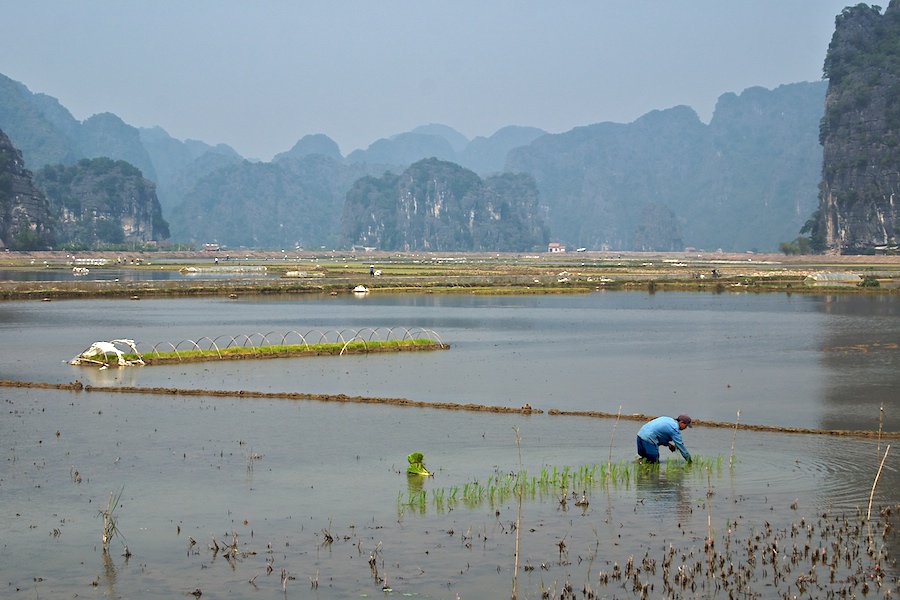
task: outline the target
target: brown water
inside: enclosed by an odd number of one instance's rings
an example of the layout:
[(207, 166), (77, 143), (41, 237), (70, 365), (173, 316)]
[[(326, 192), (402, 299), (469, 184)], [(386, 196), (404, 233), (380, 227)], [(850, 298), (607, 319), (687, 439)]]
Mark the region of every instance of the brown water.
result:
[[(878, 580), (898, 594), (895, 563), (865, 553), (837, 566), (835, 583), (829, 582), (829, 569), (809, 557), (821, 546), (831, 558), (833, 541), (859, 549), (857, 530), (887, 441), (702, 428), (705, 419), (756, 424), (877, 430), (880, 402), (885, 401), (884, 429), (898, 431), (898, 303), (890, 297), (864, 298), (605, 293), (579, 297), (509, 298), (412, 296), (352, 298), (19, 303), (0, 304), (0, 323), (5, 349), (0, 355), (0, 378), (66, 382), (77, 378), (96, 384), (340, 393), (500, 405), (651, 414), (689, 412), (699, 424), (685, 433), (686, 445), (702, 463), (685, 471), (680, 459), (654, 473), (633, 468), (635, 422), (578, 417), (507, 415), (286, 400), (160, 396), (1, 388), (0, 573), (7, 597), (180, 597), (199, 588), (205, 597), (287, 597), (340, 598), (378, 595), (438, 598), (508, 598), (512, 587), (518, 505), (516, 496), (461, 500), (463, 487), (517, 471), (522, 466), (532, 478), (557, 468), (613, 464), (632, 473), (611, 483), (580, 481), (582, 489), (566, 490), (537, 485), (522, 498), (518, 582), (519, 598), (559, 597), (567, 580), (582, 598), (586, 588), (603, 597), (641, 596), (633, 575), (616, 579), (632, 556), (649, 597), (729, 594), (738, 578), (703, 566), (720, 556), (749, 570), (749, 541), (756, 564), (741, 593), (774, 598), (798, 593), (798, 576), (815, 572), (812, 596), (866, 582), (873, 594)], [(93, 341), (117, 337), (174, 342), (208, 335), (375, 326), (421, 326), (437, 331), (452, 347), (448, 352), (223, 363), (97, 371), (71, 367), (65, 362)], [(891, 449), (873, 497), (878, 552), (897, 553), (895, 538), (881, 535), (879, 508), (898, 504), (897, 449)], [(110, 492), (123, 490), (116, 513), (121, 533), (105, 556), (100, 547), (101, 520)], [(406, 453), (421, 450), (434, 478), (407, 479)], [(777, 567), (766, 563), (761, 548), (774, 544)], [(236, 533), (238, 554), (224, 555)], [(693, 575), (677, 585), (678, 566)], [(590, 504), (585, 510), (574, 505), (583, 493)], [(716, 543), (711, 554), (704, 546), (710, 532)], [(662, 566), (674, 552), (667, 581)], [(793, 545), (802, 557), (791, 561)]]

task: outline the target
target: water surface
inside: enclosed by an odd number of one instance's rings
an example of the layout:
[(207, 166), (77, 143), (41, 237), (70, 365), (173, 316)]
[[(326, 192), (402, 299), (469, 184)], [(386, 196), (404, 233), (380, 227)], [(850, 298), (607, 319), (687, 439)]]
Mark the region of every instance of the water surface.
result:
[[(882, 400), (885, 430), (898, 431), (898, 303), (893, 297), (596, 293), (582, 296), (504, 297), (422, 295), (113, 301), (13, 302), (0, 304), (0, 378), (52, 382), (80, 380), (100, 386), (121, 385), (349, 394), (444, 402), (654, 414), (690, 413), (699, 423), (684, 434), (688, 449), (712, 469), (662, 468), (611, 485), (537, 492), (524, 498), (521, 511), (519, 596), (534, 598), (569, 581), (611, 595), (631, 594), (618, 584), (600, 585), (601, 574), (647, 554), (660, 561), (667, 548), (702, 554), (710, 524), (722, 550), (727, 530), (746, 541), (768, 523), (777, 531), (865, 510), (885, 441), (703, 428), (703, 419), (749, 423), (811, 428), (876, 429)], [(3, 454), (0, 470), (0, 573), (11, 597), (180, 597), (199, 588), (205, 597), (284, 596), (280, 572), (290, 597), (341, 598), (374, 594), (451, 599), (509, 596), (519, 507), (515, 498), (465, 503), (436, 502), (439, 494), (523, 468), (536, 477), (542, 469), (631, 463), (637, 423), (612, 419), (466, 412), (299, 401), (0, 388), (4, 409), (0, 424)], [(152, 343), (222, 335), (400, 326), (434, 329), (452, 349), (440, 352), (193, 364), (98, 371), (66, 364), (93, 341), (125, 337)], [(124, 541), (116, 539), (108, 556), (100, 551), (100, 513), (115, 490), (124, 490), (117, 513)], [(876, 508), (899, 502), (896, 449), (891, 450), (873, 500)], [(424, 481), (405, 477), (406, 453), (421, 450), (435, 476)], [(210, 549), (213, 543), (228, 544), (236, 532), (241, 554), (232, 560)], [(757, 580), (752, 589), (762, 597), (780, 597), (779, 588)], [(575, 506), (573, 492), (590, 500), (585, 512)]]

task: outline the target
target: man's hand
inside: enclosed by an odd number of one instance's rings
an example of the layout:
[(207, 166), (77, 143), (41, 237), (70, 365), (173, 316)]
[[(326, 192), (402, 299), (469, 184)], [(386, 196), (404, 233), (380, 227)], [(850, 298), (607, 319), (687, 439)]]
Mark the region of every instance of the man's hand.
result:
[(672, 443), (669, 443), (668, 446), (668, 450), (669, 448), (670, 452), (674, 452), (676, 450), (676, 446)]

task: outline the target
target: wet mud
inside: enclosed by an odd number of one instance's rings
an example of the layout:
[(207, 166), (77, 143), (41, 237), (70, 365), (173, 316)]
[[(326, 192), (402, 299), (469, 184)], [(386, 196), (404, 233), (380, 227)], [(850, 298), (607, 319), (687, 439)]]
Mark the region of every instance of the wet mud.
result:
[[(892, 432), (864, 430), (830, 430), (790, 427), (733, 423), (716, 421), (702, 421), (698, 419), (692, 419), (692, 425), (701, 427), (734, 429), (767, 432), (822, 435), (867, 438), (900, 439), (900, 432)], [(578, 416), (596, 418), (609, 418), (644, 422), (654, 418), (659, 415), (632, 414), (622, 415), (598, 411), (566, 411), (551, 409), (546, 412), (553, 416)]]
[(496, 413), (539, 414), (544, 412), (527, 404), (519, 408), (473, 404), (445, 403), (436, 403), (410, 400), (405, 398), (390, 398), (321, 394), (314, 394), (295, 392), (264, 392), (244, 390), (221, 390), (127, 386), (121, 387), (99, 387), (83, 384), (78, 380), (65, 384), (58, 384), (2, 380), (0, 387), (18, 387), (52, 389), (104, 393), (144, 394), (190, 396), (227, 397), (296, 400), (356, 404), (376, 404), (436, 409)]

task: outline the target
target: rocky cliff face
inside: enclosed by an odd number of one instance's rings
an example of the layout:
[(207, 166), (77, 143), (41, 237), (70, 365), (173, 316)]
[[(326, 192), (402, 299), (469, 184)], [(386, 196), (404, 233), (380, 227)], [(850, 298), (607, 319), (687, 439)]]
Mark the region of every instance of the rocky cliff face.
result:
[(356, 182), (347, 195), (342, 223), (344, 244), (404, 251), (514, 251), (545, 250), (548, 242), (548, 230), (540, 217), (537, 188), (531, 176), (507, 174), (480, 179), (475, 173), (456, 164), (432, 158), (414, 163), (400, 175), (388, 173), (381, 178), (366, 177)]
[(825, 149), (818, 211), (812, 233), (814, 246), (833, 252), (855, 254), (896, 247), (900, 238), (900, 100), (900, 6), (893, 0), (882, 15), (878, 7), (870, 7), (863, 4), (846, 8), (836, 19), (836, 26), (825, 62), (825, 74), (829, 80), (824, 116), (820, 128), (820, 141)]
[(31, 172), (25, 169), (21, 152), (14, 147), (4, 132), (0, 129), (0, 249), (23, 250), (33, 250), (44, 249), (52, 244), (51, 216), (47, 199), (33, 184)]
[(536, 180), (554, 239), (570, 246), (601, 250), (665, 250), (692, 247), (709, 250), (741, 251), (745, 250), (774, 251), (781, 241), (793, 239), (817, 206), (817, 186), (821, 176), (822, 150), (817, 138), (827, 84), (823, 82), (789, 84), (772, 90), (752, 87), (740, 94), (721, 95), (710, 124), (704, 125), (693, 110), (684, 106), (649, 113), (629, 124), (603, 123), (573, 129), (564, 133), (542, 136), (526, 146), (510, 150), (505, 166), (508, 171), (529, 173)]
[(58, 243), (78, 248), (91, 248), (97, 245), (140, 244), (167, 239), (169, 235), (168, 223), (163, 219), (153, 182), (144, 178), (139, 170), (125, 161), (115, 161), (107, 158), (81, 159), (74, 165), (46, 166), (37, 173), (35, 181), (49, 199), (51, 212), (56, 216), (56, 235)]
[[(266, 248), (336, 246), (342, 237), (341, 219), (345, 194), (361, 176), (402, 172), (409, 164), (426, 157), (442, 157), (483, 177), (506, 170), (527, 175), (538, 185), (542, 206), (535, 213), (552, 230), (553, 240), (574, 247), (617, 250), (659, 250), (683, 248), (775, 251), (781, 242), (795, 238), (819, 204), (818, 187), (822, 178), (822, 149), (818, 140), (827, 82), (789, 84), (770, 91), (758, 88), (721, 96), (710, 125), (704, 125), (689, 107), (652, 112), (629, 124), (599, 123), (552, 135), (531, 127), (505, 127), (488, 138), (467, 139), (447, 126), (429, 125), (375, 143), (343, 160), (336, 143), (322, 135), (309, 136), (268, 164), (243, 160), (232, 148), (193, 140), (177, 141), (160, 128), (135, 130), (111, 114), (101, 114), (79, 123), (55, 98), (30, 92), (25, 86), (0, 74), (0, 123), (36, 174), (44, 164), (73, 164), (81, 158), (104, 156), (130, 162), (156, 184), (156, 193), (177, 241)], [(502, 228), (502, 238), (510, 244), (510, 229)]]

